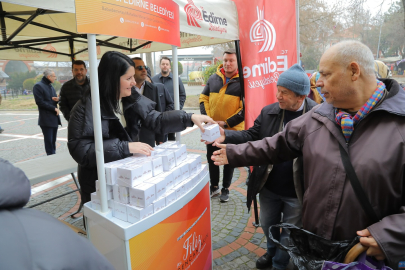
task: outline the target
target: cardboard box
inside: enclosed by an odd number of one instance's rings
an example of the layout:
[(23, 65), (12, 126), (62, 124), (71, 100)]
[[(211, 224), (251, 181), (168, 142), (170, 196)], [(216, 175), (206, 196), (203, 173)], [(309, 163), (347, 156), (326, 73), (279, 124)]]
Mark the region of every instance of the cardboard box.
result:
[(127, 214), (128, 222), (133, 223), (135, 223), (153, 214), (154, 212), (154, 210), (153, 203), (145, 208), (136, 207), (136, 206), (127, 205)]
[(158, 176), (160, 177), (154, 177), (144, 182), (154, 184), (155, 188), (155, 196), (154, 200), (156, 200), (159, 198), (166, 192), (167, 178)]
[(169, 171), (171, 172), (164, 172), (164, 173), (159, 175), (159, 176), (156, 177), (158, 178), (165, 178), (166, 184), (166, 192), (172, 188), (175, 184), (173, 175), (173, 171)]
[(144, 178), (143, 176), (144, 170), (142, 165), (140, 164), (131, 164), (133, 165), (129, 165), (122, 167), (118, 167), (117, 172), (117, 184), (121, 186), (132, 187), (137, 185), (143, 182)]
[(189, 164), (185, 162), (186, 163), (183, 163), (179, 166), (181, 170), (182, 176), (181, 181), (183, 181), (187, 179), (190, 175), (190, 173), (189, 169), (190, 165)]
[(162, 157), (163, 167), (163, 171), (169, 171), (175, 167), (175, 156), (173, 151), (165, 151), (158, 154), (156, 155)]
[(143, 167), (143, 177), (144, 181), (153, 177), (152, 168), (152, 162), (151, 160), (147, 160), (145, 159), (141, 164)]
[(171, 189), (173, 190), (170, 190), (163, 195), (163, 196), (165, 199), (166, 206), (167, 206), (174, 202), (175, 200), (176, 202), (176, 194), (175, 190)]
[(188, 154), (187, 156), (187, 160), (195, 160), (193, 159), (197, 160), (197, 170), (200, 171), (201, 169), (202, 162), (201, 155), (195, 154)]
[(156, 198), (155, 191), (155, 185), (151, 183), (147, 183), (145, 182), (133, 188), (130, 188), (130, 199), (129, 204), (135, 206), (144, 208), (151, 204), (155, 199)]
[(162, 197), (158, 199), (153, 202), (153, 209), (154, 213), (155, 213), (163, 209), (166, 205), (166, 198), (162, 196)]
[(171, 145), (166, 149), (170, 150), (174, 151), (175, 157), (175, 166), (179, 166), (181, 163), (187, 159), (187, 152), (186, 145), (184, 144), (179, 144), (175, 145)]
[(192, 159), (185, 162), (189, 164), (189, 170), (190, 176), (194, 175), (198, 173), (198, 160), (194, 159)]
[(219, 125), (217, 124), (212, 124), (208, 125), (205, 125), (204, 128), (204, 133), (201, 133), (201, 138), (206, 141), (209, 142), (213, 142), (218, 138), (221, 136), (220, 133)]
[(92, 192), (94, 193), (91, 193), (91, 199), (92, 209), (97, 210), (101, 210), (101, 202), (99, 197), (97, 193), (96, 192)]
[(127, 221), (127, 205), (125, 204), (119, 203), (121, 202), (114, 201), (114, 207), (113, 216), (120, 220)]
[(150, 160), (152, 164), (152, 173), (153, 177), (155, 177), (160, 174), (163, 173), (163, 164), (162, 157), (157, 156), (157, 157), (150, 158)]
[(129, 188), (127, 187), (122, 186), (118, 185), (114, 185), (113, 188), (113, 200), (124, 204), (128, 204), (129, 202)]
[(172, 186), (175, 186), (179, 184), (182, 180), (182, 172), (181, 167), (175, 167), (171, 172), (173, 177), (174, 185)]
[(106, 183), (110, 185), (112, 185), (116, 184), (117, 174), (117, 169), (120, 165), (121, 166), (123, 165), (119, 163), (108, 163), (106, 164), (105, 165), (105, 173)]
[[(107, 200), (109, 200), (113, 199), (113, 186), (107, 184), (106, 187), (107, 196)], [(99, 180), (96, 180), (96, 192), (99, 192), (100, 188), (100, 184)]]
[(183, 181), (180, 183), (171, 190), (174, 190), (176, 194), (176, 199), (178, 199), (186, 193), (185, 181)]

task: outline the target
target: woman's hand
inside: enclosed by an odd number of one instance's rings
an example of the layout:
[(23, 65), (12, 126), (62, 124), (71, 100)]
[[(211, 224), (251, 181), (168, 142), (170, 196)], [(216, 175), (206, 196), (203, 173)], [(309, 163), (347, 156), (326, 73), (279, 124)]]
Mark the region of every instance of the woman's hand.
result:
[(193, 114), (191, 117), (191, 119), (195, 125), (196, 125), (200, 128), (201, 132), (204, 132), (204, 129), (202, 125), (204, 122), (214, 124), (216, 124), (216, 122), (210, 117), (206, 115), (201, 115)]
[(139, 142), (129, 142), (128, 144), (130, 153), (136, 153), (143, 154), (149, 156), (151, 155), (151, 151), (153, 151), (153, 148), (148, 144), (143, 143)]

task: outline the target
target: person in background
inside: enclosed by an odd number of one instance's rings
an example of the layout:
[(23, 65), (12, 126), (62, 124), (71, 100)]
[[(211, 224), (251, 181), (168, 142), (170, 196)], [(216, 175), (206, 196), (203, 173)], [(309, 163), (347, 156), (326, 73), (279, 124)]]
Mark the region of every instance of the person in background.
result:
[[(236, 52), (233, 48), (223, 53), (223, 63), (217, 69), (216, 73), (210, 76), (206, 85), (199, 99), (201, 113), (212, 117), (222, 129), (237, 130), (244, 130), (244, 111), (242, 98), (243, 93), (240, 87)], [(211, 183), (211, 198), (220, 194), (219, 185), (220, 171), (218, 166), (215, 166), (211, 159), (212, 153), (218, 149), (214, 146), (207, 144), (207, 158), (209, 166), (210, 179)], [(234, 167), (227, 165), (223, 169), (223, 180), (220, 198), (221, 203), (229, 201), (229, 188), (233, 177)]]
[[(196, 124), (203, 132), (202, 123), (206, 122), (215, 123), (209, 116), (191, 114), (179, 110), (164, 112), (159, 112), (155, 110), (156, 103), (142, 95), (135, 89), (135, 63), (127, 56), (117, 51), (108, 51), (102, 57), (98, 67), (99, 89), (104, 158), (105, 163), (110, 162), (128, 157), (135, 153), (143, 154), (150, 156), (153, 149), (150, 145), (137, 141), (141, 125), (161, 135), (169, 132), (178, 132)], [(74, 160), (79, 164), (78, 177), (81, 188), (81, 196), (83, 204), (90, 201), (90, 194), (96, 190), (95, 182), (98, 178), (97, 174), (96, 155), (91, 97), (91, 92), (87, 91), (83, 97), (76, 104), (71, 112), (68, 128), (68, 149)]]
[(60, 92), (59, 103), (60, 110), (67, 121), (69, 121), (70, 115), (71, 110), (78, 100), (80, 100), (83, 95), (83, 93), (87, 91), (90, 87), (90, 82), (87, 76), (86, 77), (87, 72), (86, 65), (84, 61), (79, 60), (75, 60), (72, 65), (72, 71), (73, 79), (70, 80), (64, 83), (62, 87)]
[(38, 124), (41, 128), (44, 138), (45, 148), (47, 155), (51, 155), (56, 153), (56, 142), (58, 126), (61, 125), (61, 120), (59, 114), (59, 110), (57, 104), (59, 99), (56, 94), (56, 92), (52, 85), (56, 78), (54, 71), (47, 69), (43, 73), (44, 75), (42, 80), (35, 84), (33, 88), (33, 92), (36, 104), (38, 105), (39, 115)]
[(24, 208), (30, 199), (31, 191), (31, 185), (29, 180), (21, 169), (17, 168), (7, 161), (0, 158), (0, 248), (0, 269), (64, 269), (113, 270), (114, 268), (100, 252), (94, 247), (90, 241), (83, 237), (78, 235), (67, 226), (55, 218), (44, 212), (34, 209)]
[[(160, 83), (164, 84), (164, 85), (168, 91), (173, 101), (174, 100), (175, 100), (174, 96), (173, 79), (173, 75), (171, 71), (170, 73), (171, 67), (171, 60), (167, 57), (162, 57), (160, 60), (160, 65), (161, 73), (158, 74), (152, 77), (152, 81), (155, 83)], [(179, 96), (180, 110), (182, 110), (185, 102), (186, 100), (186, 94), (185, 89), (183, 83), (179, 77)], [(176, 140), (175, 135), (174, 133), (169, 133), (168, 135), (168, 139), (172, 141)]]

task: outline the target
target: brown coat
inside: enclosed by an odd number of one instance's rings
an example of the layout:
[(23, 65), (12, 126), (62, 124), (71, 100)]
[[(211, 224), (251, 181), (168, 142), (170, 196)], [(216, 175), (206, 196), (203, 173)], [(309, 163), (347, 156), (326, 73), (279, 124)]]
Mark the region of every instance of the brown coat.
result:
[[(328, 239), (337, 240), (353, 239), (356, 235), (356, 231), (367, 228), (383, 250), (391, 266), (396, 266), (401, 257), (405, 255), (405, 93), (396, 81), (387, 79), (382, 81), (386, 84), (388, 92), (383, 101), (355, 126), (354, 132), (347, 146), (340, 127), (334, 121), (334, 109), (328, 102), (317, 106), (306, 114), (290, 122), (282, 132), (262, 140), (238, 145), (227, 145), (227, 155), (230, 165), (236, 167), (251, 165), (261, 165), (286, 161), (302, 155), (304, 163), (304, 182), (305, 192), (303, 200), (303, 228)], [(347, 150), (357, 175), (377, 215), (384, 218), (379, 222), (372, 224), (359, 203), (344, 169), (341, 159), (338, 144), (340, 144)]]

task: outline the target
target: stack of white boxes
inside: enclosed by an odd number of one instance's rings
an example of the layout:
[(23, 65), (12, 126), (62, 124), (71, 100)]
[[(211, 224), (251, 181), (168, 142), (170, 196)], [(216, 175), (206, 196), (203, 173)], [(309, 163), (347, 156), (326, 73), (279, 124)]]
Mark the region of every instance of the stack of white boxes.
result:
[[(163, 209), (184, 195), (196, 185), (208, 171), (207, 165), (202, 166), (201, 161), (201, 156), (196, 154), (191, 154), (187, 155), (186, 145), (170, 141), (155, 147), (151, 157), (147, 157), (139, 154), (131, 157), (105, 164), (105, 168), (107, 187), (108, 206), (112, 211), (114, 217), (131, 223), (135, 223)], [(96, 180), (96, 192), (91, 194), (92, 208), (100, 211), (99, 184)]]

